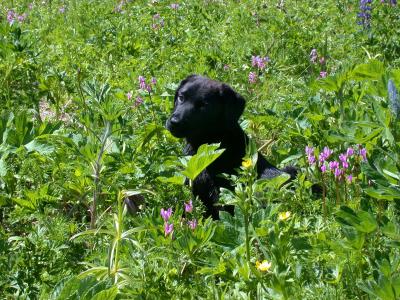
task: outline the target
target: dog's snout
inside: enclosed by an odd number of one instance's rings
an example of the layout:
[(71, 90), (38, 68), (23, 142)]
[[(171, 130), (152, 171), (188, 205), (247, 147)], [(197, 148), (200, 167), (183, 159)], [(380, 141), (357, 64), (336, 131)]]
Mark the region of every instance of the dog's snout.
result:
[(169, 120), (172, 125), (175, 125), (179, 123), (179, 120), (177, 116), (176, 115), (172, 115), (170, 119), (171, 120)]

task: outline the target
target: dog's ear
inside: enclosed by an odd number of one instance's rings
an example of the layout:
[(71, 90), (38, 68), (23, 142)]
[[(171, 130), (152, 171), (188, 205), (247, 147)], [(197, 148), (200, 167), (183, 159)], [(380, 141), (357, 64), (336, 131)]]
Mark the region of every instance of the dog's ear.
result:
[(179, 86), (178, 87), (175, 92), (174, 101), (175, 104), (176, 102), (179, 90), (188, 82), (195, 80), (198, 76), (198, 75), (193, 74), (191, 75), (190, 75), (180, 82)]
[(237, 123), (244, 110), (245, 106), (245, 99), (241, 95), (236, 92), (229, 86), (222, 83), (220, 92), (224, 100), (224, 112), (226, 124), (229, 126), (232, 124)]

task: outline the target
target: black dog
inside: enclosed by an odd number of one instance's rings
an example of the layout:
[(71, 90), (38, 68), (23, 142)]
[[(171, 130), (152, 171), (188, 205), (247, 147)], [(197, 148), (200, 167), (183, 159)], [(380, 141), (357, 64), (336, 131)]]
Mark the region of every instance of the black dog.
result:
[[(187, 143), (184, 151), (185, 155), (194, 155), (200, 145), (207, 143), (220, 143), (224, 151), (221, 156), (205, 169), (194, 181), (192, 185), (193, 196), (198, 196), (205, 205), (206, 209), (206, 215), (218, 219), (220, 209), (214, 205), (218, 200), (220, 187), (232, 188), (227, 180), (216, 175), (223, 173), (233, 174), (240, 165), (245, 154), (248, 138), (238, 123), (239, 118), (244, 111), (245, 103), (244, 98), (227, 85), (198, 75), (191, 75), (182, 81), (176, 91), (174, 101), (174, 111), (166, 123), (166, 128), (176, 137), (186, 139)], [(285, 172), (271, 165), (259, 152), (257, 164), (257, 171), (260, 177), (273, 178)], [(294, 178), (295, 174), (292, 169), (286, 170)], [(229, 207), (227, 211), (233, 211)]]

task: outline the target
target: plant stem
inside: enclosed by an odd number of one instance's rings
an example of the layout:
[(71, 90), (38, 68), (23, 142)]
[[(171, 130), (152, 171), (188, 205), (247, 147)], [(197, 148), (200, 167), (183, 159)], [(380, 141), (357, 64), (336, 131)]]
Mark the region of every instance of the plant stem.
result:
[(117, 240), (115, 242), (116, 244), (115, 248), (114, 265), (113, 271), (114, 275), (114, 284), (117, 284), (118, 280), (118, 276), (119, 258), (119, 249), (121, 238), (121, 237), (123, 230), (123, 207), (122, 202), (123, 196), (122, 192), (119, 191), (117, 200), (118, 210), (117, 221), (116, 219), (117, 224), (115, 225), (116, 229), (116, 235), (115, 239)]
[(97, 204), (98, 198), (100, 191), (100, 172), (102, 167), (101, 160), (102, 160), (105, 149), (106, 142), (111, 133), (111, 125), (112, 125), (110, 121), (106, 121), (106, 124), (103, 136), (101, 140), (101, 147), (97, 158), (94, 164), (94, 175), (93, 173), (94, 181), (94, 185), (93, 198), (92, 205), (90, 210), (91, 218), (90, 228), (93, 229), (95, 228), (96, 220), (97, 208)]
[(322, 174), (322, 180), (323, 196), (322, 194), (323, 198), (323, 210), (324, 216), (326, 219), (327, 214), (326, 199), (326, 187), (324, 179), (324, 174)]
[(250, 247), (249, 230), (249, 215), (247, 210), (245, 213), (244, 211), (244, 219), (245, 235), (246, 253), (246, 258), (249, 265), (250, 262)]

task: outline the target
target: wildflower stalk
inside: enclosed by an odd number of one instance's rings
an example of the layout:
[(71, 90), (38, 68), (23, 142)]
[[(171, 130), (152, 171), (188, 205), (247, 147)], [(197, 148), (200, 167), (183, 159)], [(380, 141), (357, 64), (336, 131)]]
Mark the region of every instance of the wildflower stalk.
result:
[(335, 180), (335, 185), (336, 195), (336, 199), (335, 204), (337, 207), (340, 203), (339, 187), (339, 183), (338, 180), (339, 179)]
[(153, 122), (156, 123), (157, 123), (156, 120), (156, 116), (154, 110), (154, 104), (152, 100), (151, 92), (149, 91), (148, 91), (150, 103), (151, 105), (151, 109), (153, 117)]
[(102, 160), (105, 150), (106, 143), (108, 139), (112, 133), (111, 129), (113, 124), (109, 121), (106, 121), (105, 128), (103, 135), (100, 141), (101, 143), (101, 147), (99, 151), (98, 155), (93, 167), (94, 171), (93, 178), (94, 176), (94, 187), (92, 205), (90, 209), (91, 221), (90, 226), (91, 230), (95, 228), (97, 211), (97, 205), (98, 199), (100, 192), (100, 174), (102, 167)]
[(246, 258), (249, 265), (250, 263), (250, 240), (249, 229), (251, 213), (250, 214), (250, 209), (252, 205), (253, 193), (254, 168), (251, 168), (247, 176), (246, 185), (247, 192), (246, 199), (244, 199), (244, 207), (243, 212), (244, 222), (245, 236)]
[(122, 238), (123, 226), (123, 194), (120, 190), (118, 193), (117, 200), (117, 214), (115, 220), (115, 224), (114, 226), (116, 230), (116, 234), (114, 239), (115, 247), (114, 259), (110, 260), (110, 264), (109, 269), (114, 277), (114, 284), (118, 284), (118, 276), (119, 258), (120, 252), (119, 254), (120, 242)]
[(323, 192), (322, 190), (323, 194), (322, 193), (323, 200), (323, 204), (322, 202), (323, 208), (323, 212), (325, 219), (327, 215), (326, 198), (326, 191), (325, 176), (323, 172), (322, 177), (322, 186)]

